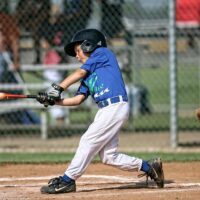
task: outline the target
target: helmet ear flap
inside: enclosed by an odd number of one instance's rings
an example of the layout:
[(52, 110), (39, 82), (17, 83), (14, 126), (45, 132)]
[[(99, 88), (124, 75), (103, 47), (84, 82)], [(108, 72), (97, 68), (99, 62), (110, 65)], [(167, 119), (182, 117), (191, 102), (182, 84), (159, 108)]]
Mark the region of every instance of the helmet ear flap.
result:
[(98, 44), (95, 43), (90, 40), (84, 40), (81, 45), (81, 49), (82, 49), (84, 53), (88, 53), (93, 51), (97, 48)]

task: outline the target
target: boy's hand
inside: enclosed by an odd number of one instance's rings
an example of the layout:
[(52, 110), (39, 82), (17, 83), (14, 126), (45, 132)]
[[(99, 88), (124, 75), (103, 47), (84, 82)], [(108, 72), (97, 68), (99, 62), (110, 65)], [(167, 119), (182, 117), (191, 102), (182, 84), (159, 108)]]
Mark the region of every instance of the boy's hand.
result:
[(39, 93), (38, 94), (36, 100), (40, 103), (44, 105), (46, 107), (48, 107), (50, 105), (51, 106), (55, 105), (55, 99), (54, 99), (50, 96), (47, 95), (47, 93), (41, 92)]
[(60, 100), (61, 98), (61, 94), (64, 90), (65, 89), (60, 86), (54, 83), (53, 82), (51, 90), (47, 93), (48, 95), (49, 96), (55, 100)]

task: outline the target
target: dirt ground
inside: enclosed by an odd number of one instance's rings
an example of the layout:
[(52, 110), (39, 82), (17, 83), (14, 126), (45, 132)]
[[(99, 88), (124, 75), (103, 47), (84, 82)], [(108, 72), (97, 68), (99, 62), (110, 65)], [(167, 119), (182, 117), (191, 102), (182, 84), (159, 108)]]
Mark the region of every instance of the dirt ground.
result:
[[(50, 195), (40, 194), (40, 187), (46, 184), (49, 179), (63, 174), (68, 164), (53, 164), (49, 165), (45, 164), (0, 164), (0, 200), (47, 200), (51, 199), (55, 200), (70, 199), (81, 200), (85, 199), (98, 200), (149, 200), (153, 199), (166, 200), (197, 200), (200, 196), (200, 162), (179, 162), (181, 163), (164, 162), (165, 186), (163, 189), (157, 189), (154, 183), (150, 180), (147, 188), (144, 177), (140, 179), (137, 178), (138, 172), (125, 172), (99, 163), (91, 164), (84, 175), (76, 181), (77, 187), (77, 193)], [(179, 146), (175, 149), (170, 147), (169, 133), (160, 133), (120, 134), (120, 142), (119, 151), (132, 152), (181, 152), (200, 153), (200, 132), (179, 133), (179, 142), (186, 145)], [(42, 140), (39, 138), (15, 137), (17, 138), (0, 138), (0, 152), (74, 152), (80, 139), (80, 136), (73, 136), (64, 138), (55, 138), (47, 140)]]
[(138, 172), (127, 172), (116, 169), (110, 166), (104, 165), (100, 163), (92, 163), (88, 168), (85, 174), (77, 180), (77, 192), (73, 193), (52, 195), (40, 194), (40, 187), (46, 184), (50, 178), (63, 174), (67, 165), (63, 164), (55, 164), (51, 165), (45, 164), (34, 165), (28, 164), (22, 164), (12, 165), (8, 164), (0, 165), (0, 200), (44, 200), (51, 199), (55, 200), (68, 199), (72, 199), (111, 200), (148, 200), (152, 199), (169, 200), (197, 200), (200, 196), (200, 162), (180, 163), (167, 163), (163, 162), (165, 177), (165, 187), (161, 189), (156, 188), (154, 182), (150, 181), (148, 187), (146, 186), (144, 177), (140, 179), (137, 178)]

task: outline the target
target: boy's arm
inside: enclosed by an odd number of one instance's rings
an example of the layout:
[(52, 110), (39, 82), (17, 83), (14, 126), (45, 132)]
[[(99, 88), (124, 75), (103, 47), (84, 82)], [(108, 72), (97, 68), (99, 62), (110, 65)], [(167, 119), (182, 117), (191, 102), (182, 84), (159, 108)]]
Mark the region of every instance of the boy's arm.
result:
[(66, 89), (71, 85), (76, 82), (85, 77), (87, 73), (87, 71), (82, 69), (78, 69), (66, 78), (59, 84), (61, 88), (62, 87), (64, 89)]
[(65, 106), (73, 106), (80, 105), (85, 99), (86, 98), (85, 95), (81, 94), (77, 95), (76, 96), (63, 99), (60, 100), (55, 102), (56, 105)]
[(48, 95), (55, 99), (56, 100), (60, 100), (61, 98), (61, 93), (71, 85), (76, 82), (83, 78), (87, 75), (87, 71), (82, 69), (77, 69), (76, 71), (71, 74), (66, 78), (58, 85), (54, 83), (52, 85), (53, 89), (49, 92), (48, 91)]

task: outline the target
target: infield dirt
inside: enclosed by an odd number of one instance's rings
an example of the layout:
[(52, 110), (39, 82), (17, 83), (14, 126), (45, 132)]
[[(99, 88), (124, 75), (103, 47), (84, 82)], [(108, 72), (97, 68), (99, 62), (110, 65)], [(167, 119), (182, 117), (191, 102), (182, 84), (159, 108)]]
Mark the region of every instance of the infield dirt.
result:
[[(161, 189), (157, 189), (151, 180), (148, 187), (146, 187), (145, 178), (137, 179), (138, 172), (127, 172), (119, 170), (115, 168), (98, 163), (92, 163), (88, 168), (86, 172), (81, 178), (77, 180), (77, 193), (53, 195), (45, 195), (40, 193), (40, 187), (48, 183), (49, 179), (63, 174), (68, 164), (16, 164), (0, 164), (0, 200), (47, 200), (51, 199), (56, 200), (68, 199), (87, 200), (143, 200), (200, 200), (200, 162), (166, 162), (164, 157), (163, 162), (165, 177), (165, 188)], [(157, 152), (188, 152), (193, 153), (200, 152), (200, 146), (195, 144), (199, 144), (200, 138), (199, 132), (179, 133), (179, 141), (185, 145), (174, 149), (169, 146), (169, 133), (151, 134), (144, 133), (136, 134), (120, 134), (120, 151), (131, 152)], [(55, 139), (43, 140), (39, 138), (26, 138), (22, 137), (10, 138), (4, 138), (0, 140), (0, 152), (75, 152), (77, 146), (81, 136), (75, 136), (73, 137), (59, 138)]]
[(17, 164), (18, 165), (8, 164), (0, 165), (0, 199), (3, 200), (44, 200), (51, 199), (55, 200), (66, 199), (74, 199), (109, 200), (113, 199), (118, 200), (147, 200), (151, 199), (168, 200), (198, 200), (200, 196), (200, 162), (181, 163), (175, 162), (177, 163), (163, 163), (165, 175), (165, 188), (161, 189), (157, 189), (155, 184), (150, 180), (148, 188), (145, 183), (145, 179), (141, 179), (137, 178), (138, 172), (127, 172), (119, 170), (109, 166), (98, 163), (92, 163), (88, 168), (85, 174), (81, 178), (77, 180), (77, 193), (50, 195), (40, 194), (40, 187), (47, 183), (49, 179), (63, 174), (67, 165), (63, 164)]

